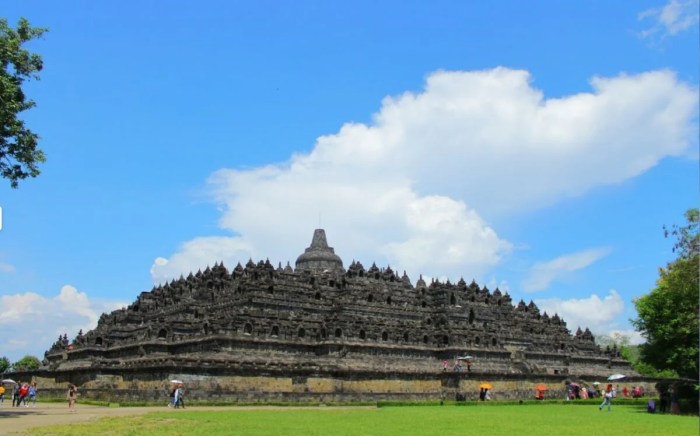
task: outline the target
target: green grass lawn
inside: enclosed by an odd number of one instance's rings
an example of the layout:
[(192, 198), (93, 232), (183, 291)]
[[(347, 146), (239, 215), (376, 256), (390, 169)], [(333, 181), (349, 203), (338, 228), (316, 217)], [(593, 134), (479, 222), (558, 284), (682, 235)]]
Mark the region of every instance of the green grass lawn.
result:
[(383, 436), (396, 435), (528, 435), (698, 435), (699, 417), (648, 414), (643, 407), (613, 405), (613, 412), (601, 411), (593, 404), (580, 405), (550, 404), (500, 405), (491, 404), (475, 406), (453, 406), (382, 407), (377, 409), (343, 408), (325, 409), (321, 406), (307, 409), (239, 410), (205, 411), (181, 410), (154, 411), (145, 415), (103, 419), (91, 423), (33, 429), (32, 434), (109, 435), (210, 435), (217, 434), (258, 435), (379, 435)]

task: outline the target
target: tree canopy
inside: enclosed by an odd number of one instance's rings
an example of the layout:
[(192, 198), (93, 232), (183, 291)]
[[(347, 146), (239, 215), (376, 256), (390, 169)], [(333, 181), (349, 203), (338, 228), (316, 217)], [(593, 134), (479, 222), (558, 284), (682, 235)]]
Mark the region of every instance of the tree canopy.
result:
[(19, 181), (28, 177), (36, 177), (40, 172), (38, 165), (46, 160), (44, 154), (38, 147), (39, 136), (28, 128), (19, 116), (23, 112), (35, 106), (35, 102), (25, 96), (21, 86), (29, 79), (39, 79), (39, 73), (43, 67), (42, 57), (23, 48), (24, 44), (43, 35), (48, 29), (32, 27), (26, 18), (20, 18), (16, 29), (9, 26), (6, 19), (0, 19), (0, 175), (10, 181), (10, 185), (14, 188), (18, 187)]
[(638, 298), (634, 302), (639, 316), (631, 322), (648, 341), (640, 346), (640, 360), (659, 370), (672, 370), (681, 376), (694, 379), (698, 379), (698, 359), (699, 355), (698, 336), (700, 302), (700, 253), (698, 249), (698, 227), (700, 216), (698, 209), (692, 209), (686, 212), (687, 223), (683, 226), (674, 226), (672, 230), (665, 229), (667, 236), (672, 235), (678, 238), (673, 250), (678, 254), (678, 258), (659, 270), (659, 278), (654, 289), (649, 293)]
[(0, 374), (5, 373), (9, 368), (11, 366), (8, 358), (4, 356), (0, 357)]
[(14, 371), (29, 371), (38, 369), (41, 363), (37, 357), (31, 355), (27, 355), (12, 365)]

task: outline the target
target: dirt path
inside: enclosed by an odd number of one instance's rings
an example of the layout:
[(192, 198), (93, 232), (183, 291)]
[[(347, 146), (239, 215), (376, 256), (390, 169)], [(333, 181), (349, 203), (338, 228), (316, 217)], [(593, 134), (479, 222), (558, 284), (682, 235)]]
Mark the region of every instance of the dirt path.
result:
[[(115, 408), (77, 404), (77, 412), (69, 412), (66, 403), (53, 403), (37, 404), (36, 408), (32, 407), (12, 407), (5, 402), (0, 408), (0, 435), (23, 434), (28, 429), (45, 426), (60, 425), (85, 422), (105, 417), (109, 417), (144, 414), (149, 412), (166, 411), (179, 412), (176, 410), (162, 407), (119, 407)], [(240, 410), (263, 409), (300, 409), (309, 407), (285, 407), (263, 406), (200, 407), (194, 406), (186, 410)], [(318, 407), (318, 409), (332, 410), (339, 407)], [(353, 408), (375, 408), (374, 406)]]
[(39, 404), (35, 407), (12, 407), (5, 402), (0, 409), (0, 434), (22, 434), (28, 429), (37, 427), (84, 422), (109, 416), (119, 416), (141, 414), (162, 409), (152, 407), (135, 407), (113, 408), (77, 404), (77, 412), (68, 412), (67, 404), (59, 403), (51, 403)]

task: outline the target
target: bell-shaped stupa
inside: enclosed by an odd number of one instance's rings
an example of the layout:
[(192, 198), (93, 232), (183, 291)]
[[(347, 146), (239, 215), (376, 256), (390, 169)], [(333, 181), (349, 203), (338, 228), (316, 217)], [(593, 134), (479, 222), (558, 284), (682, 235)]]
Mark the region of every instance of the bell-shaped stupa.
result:
[(315, 272), (335, 272), (344, 273), (343, 263), (341, 258), (334, 253), (334, 249), (328, 246), (324, 229), (315, 229), (310, 247), (306, 248), (304, 253), (299, 256), (296, 261), (296, 270), (309, 270)]

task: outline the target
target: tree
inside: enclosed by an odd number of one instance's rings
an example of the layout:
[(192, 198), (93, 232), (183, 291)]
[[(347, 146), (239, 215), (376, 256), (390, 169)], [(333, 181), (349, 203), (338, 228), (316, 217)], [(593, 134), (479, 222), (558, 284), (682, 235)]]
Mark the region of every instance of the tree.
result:
[(678, 253), (680, 259), (688, 259), (700, 253), (700, 234), (697, 229), (700, 225), (700, 209), (694, 208), (686, 211), (685, 216), (688, 223), (684, 226), (680, 227), (674, 224), (670, 230), (664, 226), (664, 233), (667, 238), (670, 234), (678, 238), (677, 242), (674, 244), (673, 251)]
[(29, 371), (38, 369), (41, 363), (37, 357), (29, 355), (25, 355), (23, 358), (13, 364), (14, 371)]
[(26, 97), (21, 87), (27, 79), (39, 79), (39, 73), (43, 67), (42, 57), (23, 48), (23, 44), (43, 35), (48, 29), (32, 27), (27, 19), (21, 17), (16, 29), (9, 27), (5, 19), (0, 19), (0, 175), (9, 180), (12, 187), (16, 188), (20, 180), (30, 177), (36, 177), (40, 172), (38, 165), (46, 160), (44, 154), (38, 147), (38, 135), (27, 128), (19, 116), (22, 112), (32, 108), (36, 105), (34, 101)]
[(698, 379), (698, 359), (699, 355), (698, 336), (700, 302), (700, 253), (698, 249), (698, 225), (700, 221), (700, 214), (697, 209), (691, 209), (685, 213), (688, 223), (682, 227), (674, 226), (672, 232), (666, 229), (666, 235), (673, 235), (679, 239), (673, 247), (679, 257), (664, 268), (660, 268), (656, 287), (649, 293), (634, 300), (638, 315), (632, 322), (636, 329), (648, 340), (640, 346), (640, 361), (649, 365), (658, 370), (673, 370), (680, 376)]
[(0, 357), (0, 374), (4, 373), (9, 369), (10, 365), (11, 367), (9, 359), (7, 357), (3, 356), (4, 357)]

